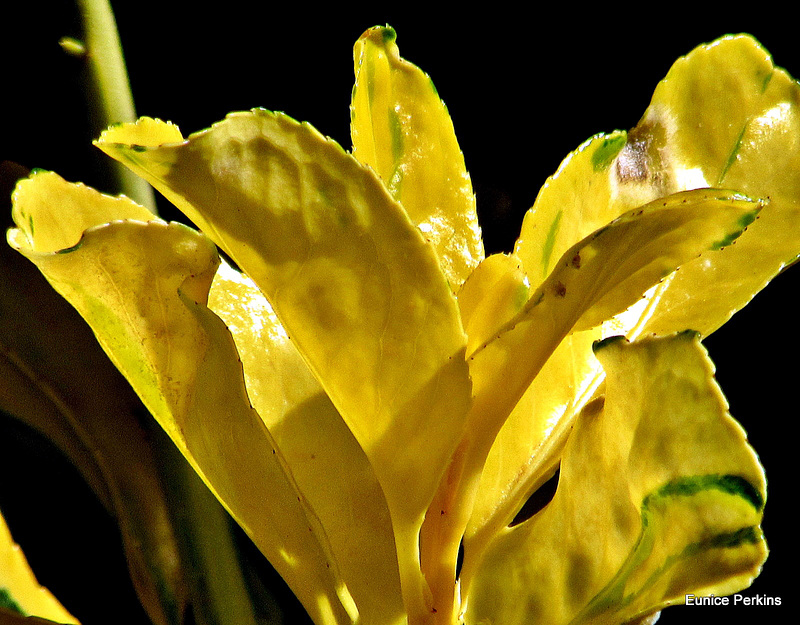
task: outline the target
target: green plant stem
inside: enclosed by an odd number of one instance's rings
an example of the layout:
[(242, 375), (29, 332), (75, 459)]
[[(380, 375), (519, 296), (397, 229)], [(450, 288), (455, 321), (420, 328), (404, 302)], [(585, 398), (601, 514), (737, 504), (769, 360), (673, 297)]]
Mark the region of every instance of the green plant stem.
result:
[[(188, 568), (183, 572), (189, 579), (191, 599), (195, 613), (195, 621), (203, 625), (254, 625), (256, 618), (233, 540), (227, 515), (214, 496), (163, 433), (152, 432), (151, 437), (157, 450), (166, 488), (171, 491), (170, 504), (173, 521), (181, 538), (184, 564)], [(115, 20), (108, 0), (78, 0), (84, 32), (83, 55), (87, 62), (89, 73), (89, 105), (97, 133), (113, 124), (136, 121), (136, 114), (128, 76)], [(152, 187), (121, 164), (114, 162), (113, 176), (119, 191), (156, 213)]]
[(194, 614), (194, 622), (200, 625), (256, 625), (258, 622), (231, 527), (229, 516), (220, 503), (164, 433), (153, 433), (153, 439), (162, 465), (166, 486), (172, 493), (174, 522), (182, 542), (183, 557), (188, 569), (190, 600)]
[[(98, 125), (98, 132), (114, 124), (135, 121), (137, 117), (122, 49), (114, 16), (108, 0), (77, 0), (84, 28), (85, 57), (89, 67), (91, 91), (89, 95), (89, 106)], [(152, 187), (121, 164), (115, 162), (110, 165), (117, 190), (156, 213), (156, 206)]]

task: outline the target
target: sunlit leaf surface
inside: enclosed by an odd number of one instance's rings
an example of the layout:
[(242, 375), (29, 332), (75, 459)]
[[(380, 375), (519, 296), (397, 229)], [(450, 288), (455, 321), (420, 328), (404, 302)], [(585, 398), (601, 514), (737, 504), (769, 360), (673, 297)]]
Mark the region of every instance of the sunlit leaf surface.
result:
[[(664, 292), (656, 294), (658, 305), (641, 332), (665, 333), (689, 327), (707, 335), (719, 327), (770, 281), (777, 273), (796, 260), (798, 252), (794, 234), (800, 229), (800, 87), (786, 72), (774, 66), (768, 54), (749, 36), (728, 37), (699, 48), (676, 63), (654, 93), (652, 103), (617, 159), (617, 170), (630, 165), (633, 173), (645, 185), (670, 191), (705, 186), (719, 186), (736, 189), (749, 196), (768, 198), (769, 206), (733, 247), (712, 258), (698, 260), (678, 271)], [(702, 293), (702, 305), (696, 304), (696, 293)]]
[[(40, 172), (17, 188), (11, 241), (90, 322), (102, 344), (188, 459), (284, 577), (318, 624), (440, 625), (615, 624), (652, 616), (688, 592), (726, 594), (748, 586), (767, 554), (759, 526), (766, 493), (763, 473), (739, 426), (731, 419), (699, 339), (717, 328), (800, 253), (798, 87), (750, 37), (729, 37), (698, 49), (674, 65), (636, 129), (597, 135), (580, 146), (546, 182), (525, 219), (513, 254), (484, 257), (471, 186), (448, 113), (426, 74), (400, 57), (391, 28), (371, 28), (355, 45), (356, 82), (351, 103), (352, 155), (305, 123), (262, 109), (238, 113), (185, 139), (174, 125), (147, 118), (106, 130), (96, 145), (160, 189), (202, 232), (156, 220), (142, 208)], [(236, 263), (219, 262), (215, 244)]]
[(468, 606), (470, 622), (517, 623), (621, 623), (683, 601), (686, 593), (726, 595), (747, 586), (757, 574), (767, 552), (759, 526), (765, 497), (764, 474), (739, 425), (727, 414), (727, 406), (713, 379), (713, 369), (695, 333), (684, 333), (676, 336), (633, 343), (611, 338), (598, 346), (597, 354), (607, 373), (605, 400), (589, 404), (576, 423), (561, 460), (558, 488), (551, 502), (529, 520), (501, 531), (489, 550), (473, 584)]
[(355, 77), (351, 108), (351, 130), (354, 157), (375, 169), (394, 198), (400, 202), (428, 241), (435, 246), (445, 276), (454, 290), (461, 285), (484, 254), (471, 182), (455, 134), (452, 121), (429, 76), (399, 56), (395, 32), (388, 27), (370, 29), (357, 42), (354, 49)]
[(527, 213), (515, 251), (533, 288), (543, 281), (569, 246), (623, 212), (672, 192), (709, 186), (724, 186), (765, 200), (766, 206), (730, 246), (692, 258), (652, 290), (635, 306), (593, 331), (573, 334), (555, 352), (499, 434), (486, 464), (472, 528), (467, 534), (489, 530), (491, 524), (501, 525), (514, 511), (513, 501), (523, 499), (546, 479), (558, 457), (557, 436), (543, 436), (559, 432), (602, 381), (603, 374), (587, 348), (595, 338), (622, 333), (632, 338), (653, 333), (665, 334), (690, 328), (707, 334), (715, 330), (781, 270), (794, 261), (798, 251), (795, 233), (799, 231), (800, 181), (798, 104), (800, 93), (796, 82), (784, 71), (774, 67), (768, 54), (750, 37), (737, 35), (700, 47), (678, 61), (657, 88), (651, 104), (639, 125), (628, 133), (620, 131), (594, 136), (568, 157), (541, 190), (532, 209)]
[[(209, 307), (224, 321), (231, 332), (243, 363), (248, 396), (281, 450), (301, 491), (310, 503), (324, 528), (333, 554), (362, 617), (372, 623), (394, 623), (402, 619), (403, 607), (394, 537), (385, 498), (366, 456), (316, 379), (312, 374), (278, 320), (270, 305), (252, 281), (223, 263), (213, 281), (209, 297)], [(360, 553), (372, 553), (371, 566), (365, 566)]]
[[(800, 230), (800, 184), (795, 173), (800, 166), (800, 88), (786, 72), (774, 66), (768, 54), (749, 36), (730, 36), (700, 47), (678, 60), (656, 90), (651, 103), (639, 124), (628, 133), (619, 131), (593, 137), (562, 163), (557, 173), (547, 181), (525, 219), (515, 252), (522, 260), (533, 286), (545, 278), (561, 253), (574, 242), (627, 210), (674, 192), (705, 187), (734, 189), (751, 197), (768, 199), (769, 207), (724, 254), (705, 255), (687, 264), (649, 297), (652, 305), (645, 310), (646, 317), (635, 329), (636, 336), (646, 332), (667, 333), (691, 327), (707, 336), (750, 300), (771, 278), (797, 258), (797, 248), (789, 232)], [(696, 305), (697, 293), (703, 293), (702, 306)]]
[[(130, 219), (108, 223), (91, 223), (94, 215), (107, 219), (102, 207), (115, 203), (117, 217), (139, 217), (142, 209), (128, 200), (113, 200), (83, 187), (65, 185), (55, 174), (39, 173), (17, 187), (14, 200), (24, 228), (10, 232), (10, 241), (39, 267), (54, 287), (67, 298), (92, 325), (98, 340), (193, 466), (287, 580), (320, 622), (347, 622), (349, 618), (337, 593), (337, 584), (323, 545), (324, 534), (305, 503), (262, 421), (249, 405), (235, 346), (225, 325), (206, 306), (208, 291), (219, 261), (213, 244), (201, 234), (179, 224)], [(46, 215), (53, 188), (74, 207), (61, 224), (41, 239), (40, 216)]]
[(417, 532), (445, 467), (461, 435), (469, 403), (469, 379), (464, 358), (465, 341), (455, 301), (439, 268), (436, 255), (372, 172), (307, 125), (267, 111), (259, 110), (235, 115), (180, 144), (157, 146), (118, 143), (117, 132), (107, 132), (98, 145), (148, 179), (204, 230), (251, 277), (271, 303), (282, 324), (367, 455), (385, 493), (395, 526), (401, 572), (408, 598), (423, 610), (424, 592), (417, 562)]
[[(444, 579), (455, 575), (450, 563), (455, 562), (464, 531), (470, 521), (466, 516), (477, 496), (484, 499), (477, 512), (485, 517), (487, 513), (487, 498), (503, 499), (496, 491), (479, 491), (479, 484), (487, 456), (498, 432), (549, 358), (571, 331), (592, 327), (636, 302), (649, 287), (671, 272), (683, 262), (733, 239), (745, 223), (753, 221), (761, 204), (729, 192), (707, 189), (673, 195), (625, 214), (576, 244), (564, 254), (546, 280), (532, 294), (520, 311), (468, 357), (473, 384), (474, 401), (465, 435), (450, 470), (434, 500), (433, 514), (428, 515), (423, 531), (423, 550), (442, 554), (438, 562), (427, 565), (426, 577), (438, 587), (448, 587)], [(468, 590), (470, 569), (479, 562), (483, 546), (473, 543), (465, 546), (465, 574), (461, 581)], [(522, 427), (522, 434), (535, 435), (531, 442), (534, 452), (544, 436), (554, 437), (547, 422), (540, 420), (533, 429)], [(560, 422), (555, 444), (557, 454), (569, 430), (570, 422)], [(482, 517), (478, 525), (490, 521)]]
[(568, 333), (596, 326), (635, 303), (647, 289), (668, 275), (684, 262), (708, 250), (717, 249), (734, 240), (744, 227), (755, 219), (762, 204), (730, 192), (715, 190), (697, 190), (667, 197), (625, 214), (573, 246), (563, 255), (545, 281), (534, 291), (521, 311), (469, 357), (476, 401), (473, 414), (490, 428), (493, 415), (506, 417), (555, 348)]

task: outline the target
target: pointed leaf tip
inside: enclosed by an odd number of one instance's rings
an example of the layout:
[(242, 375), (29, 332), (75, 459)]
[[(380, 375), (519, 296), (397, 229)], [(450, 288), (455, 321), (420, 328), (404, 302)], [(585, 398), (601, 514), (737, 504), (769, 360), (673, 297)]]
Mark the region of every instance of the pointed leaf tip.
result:
[(393, 29), (376, 27), (367, 31), (356, 44), (354, 50), (355, 83), (351, 103), (351, 133), (354, 157), (375, 171), (394, 198), (400, 202), (412, 221), (438, 253), (441, 267), (454, 293), (483, 257), (484, 253), (472, 186), (449, 114), (427, 74), (400, 56)]

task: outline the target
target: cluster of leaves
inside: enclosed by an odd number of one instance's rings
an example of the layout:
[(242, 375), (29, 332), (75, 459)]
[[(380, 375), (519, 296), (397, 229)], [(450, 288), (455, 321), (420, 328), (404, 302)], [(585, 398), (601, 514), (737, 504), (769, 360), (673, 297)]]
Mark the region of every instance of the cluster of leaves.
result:
[[(484, 256), (472, 188), (449, 116), (428, 76), (400, 57), (391, 28), (374, 28), (356, 42), (350, 154), (306, 124), (262, 109), (238, 113), (186, 139), (173, 124), (147, 118), (107, 129), (96, 145), (156, 187), (200, 229), (163, 221), (125, 197), (109, 197), (48, 172), (36, 172), (16, 187), (11, 242), (86, 319), (107, 354), (203, 481), (274, 565), (317, 624), (621, 623), (649, 617), (688, 594), (726, 594), (748, 587), (767, 555), (760, 525), (767, 492), (763, 470), (721, 395), (700, 340), (724, 323), (800, 253), (800, 89), (750, 37), (725, 37), (676, 62), (635, 130), (594, 136), (569, 156), (542, 189), (525, 219), (513, 253)], [(11, 606), (64, 623), (69, 617), (22, 572), (1, 580)], [(532, 511), (524, 505), (545, 488), (553, 496)], [(117, 498), (134, 507), (135, 483)]]

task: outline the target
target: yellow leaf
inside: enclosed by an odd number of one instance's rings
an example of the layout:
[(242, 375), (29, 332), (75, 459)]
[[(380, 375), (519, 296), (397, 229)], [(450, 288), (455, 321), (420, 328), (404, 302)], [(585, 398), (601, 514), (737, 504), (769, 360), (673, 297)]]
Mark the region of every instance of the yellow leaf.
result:
[[(94, 190), (82, 184), (70, 184), (53, 172), (40, 171), (34, 173), (31, 179), (36, 181), (37, 193), (24, 196), (25, 182), (17, 197), (23, 196), (23, 201), (14, 201), (12, 216), (19, 229), (15, 231), (16, 246), (24, 246), (34, 252), (53, 252), (67, 249), (78, 245), (83, 234), (88, 228), (120, 219), (132, 219), (147, 221), (154, 217), (150, 211), (122, 197), (115, 197), (99, 194)], [(59, 210), (52, 210), (49, 203), (58, 201)]]
[(458, 293), (458, 301), (462, 321), (468, 337), (467, 356), (491, 338), (496, 332), (517, 315), (528, 299), (530, 289), (519, 259), (512, 255), (495, 254), (483, 260), (471, 274)]
[[(79, 314), (50, 286), (35, 266), (6, 244), (0, 248), (0, 392), (0, 410), (40, 432), (68, 458), (119, 525), (126, 559), (140, 601), (155, 625), (163, 625), (185, 610), (190, 573), (182, 568), (188, 563), (180, 551), (174, 517), (169, 516), (169, 503), (163, 482), (164, 473), (156, 462), (155, 448), (164, 444), (156, 441), (145, 410), (127, 382), (98, 346), (91, 331)], [(39, 173), (38, 178), (49, 181), (56, 195), (67, 183), (53, 174)], [(60, 207), (70, 210), (70, 195), (66, 194)], [(122, 203), (111, 200), (112, 208)]]
[[(686, 261), (679, 270), (654, 287), (630, 310), (606, 322), (603, 328), (571, 335), (555, 352), (502, 428), (487, 460), (466, 545), (487, 539), (494, 525), (509, 521), (515, 499), (525, 496), (543, 482), (557, 457), (571, 418), (604, 377), (587, 348), (593, 338), (624, 332), (630, 338), (651, 333), (665, 334), (689, 327), (709, 335), (796, 257), (798, 246), (792, 233), (800, 231), (800, 184), (795, 173), (800, 170), (798, 103), (800, 95), (796, 81), (774, 65), (765, 51), (749, 36), (727, 37), (699, 48), (677, 62), (657, 88), (651, 104), (639, 125), (628, 133), (619, 131), (592, 137), (567, 158), (540, 191), (533, 208), (526, 215), (514, 253), (522, 262), (533, 289), (541, 282), (570, 245), (628, 209), (673, 192), (719, 184), (769, 201), (767, 207), (730, 247)], [(472, 564), (467, 558), (463, 567), (467, 578)]]
[(746, 225), (754, 220), (762, 204), (730, 192), (710, 189), (703, 189), (667, 197), (625, 214), (573, 246), (562, 256), (549, 276), (532, 295), (522, 311), (470, 357), (470, 371), (473, 377), (475, 401), (470, 436), (478, 438), (487, 433), (492, 439), (505, 419), (551, 354), (567, 334), (596, 326), (635, 303), (647, 289), (685, 262), (708, 250), (715, 250), (735, 239)]
[[(549, 357), (500, 430), (486, 459), (472, 515), (464, 539), (465, 551), (474, 554), (480, 552), (496, 530), (509, 522), (515, 513), (517, 505), (544, 482), (557, 462), (573, 416), (602, 381), (602, 370), (590, 350), (592, 342), (610, 333), (625, 331), (613, 320), (591, 330), (573, 333), (562, 341)], [(628, 210), (644, 204), (656, 197), (655, 193), (627, 197), (625, 203), (613, 195), (614, 186), (609, 170), (626, 141), (626, 132), (617, 132), (593, 136), (567, 157), (542, 187), (532, 208), (526, 213), (513, 255), (524, 270), (524, 281), (531, 293), (542, 284), (561, 258), (575, 243), (602, 228)], [(484, 296), (496, 308), (509, 301), (507, 294), (486, 291), (473, 298)], [(461, 579), (462, 587), (468, 586), (473, 567), (479, 559), (465, 558)], [(476, 331), (465, 322), (470, 342), (469, 354), (475, 349)], [(498, 316), (494, 325), (485, 325), (494, 334), (509, 318)], [(484, 269), (482, 264), (465, 284), (467, 288)], [(482, 343), (489, 339), (485, 330)]]
[(184, 139), (179, 127), (172, 123), (147, 117), (140, 117), (135, 124), (127, 123), (117, 124), (104, 131), (103, 137), (110, 141), (140, 146), (150, 146), (171, 143), (181, 143)]
[[(392, 481), (401, 483), (405, 500), (418, 506), (430, 489), (419, 484), (419, 494), (406, 491), (409, 477), (420, 478), (414, 469), (423, 458), (426, 469), (442, 465), (452, 450), (452, 443), (433, 441), (426, 433), (435, 421), (439, 438), (448, 427), (460, 432), (468, 391), (465, 365), (458, 362), (464, 343), (454, 299), (449, 295), (433, 254), (377, 180), (338, 147), (305, 125), (266, 111), (237, 114), (176, 146), (138, 148), (101, 140), (98, 145), (152, 181), (233, 258), (266, 295), (291, 337), (375, 464), (378, 473), (389, 473), (382, 466), (392, 466)], [(392, 429), (400, 427), (394, 415), (402, 408), (407, 420), (396, 438)], [(409, 452), (399, 459), (394, 452), (401, 439)], [(434, 398), (424, 386), (445, 384)], [(420, 402), (431, 405), (424, 411), (411, 408)], [(443, 415), (441, 420), (433, 418), (432, 410)]]
[(531, 518), (501, 531), (490, 547), (473, 584), (468, 607), (468, 622), (524, 623), (613, 625), (653, 613), (670, 604), (683, 602), (685, 594), (728, 594), (746, 587), (758, 573), (767, 553), (759, 525), (766, 493), (763, 471), (740, 426), (727, 414), (727, 405), (713, 379), (713, 367), (694, 332), (658, 339), (645, 339), (634, 343), (609, 339), (598, 345), (596, 353), (607, 373), (607, 398), (589, 404), (576, 422), (562, 458), (558, 487), (551, 502)]
[[(440, 587), (452, 572), (448, 565), (469, 522), (468, 516), (477, 497), (486, 498), (479, 506), (478, 515), (500, 513), (505, 504), (495, 491), (477, 492), (486, 459), (500, 429), (554, 352), (570, 332), (591, 328), (635, 303), (649, 287), (697, 254), (733, 240), (760, 210), (761, 204), (727, 191), (705, 189), (670, 196), (621, 216), (567, 250), (546, 280), (535, 290), (520, 311), (468, 357), (473, 384), (473, 401), (465, 436), (435, 500), (437, 508), (448, 514), (429, 516), (423, 529), (423, 542), (427, 549), (444, 555), (428, 567), (427, 578)], [(538, 414), (532, 428), (525, 424), (518, 435), (552, 436), (546, 414)], [(548, 451), (557, 455), (569, 431), (570, 421), (561, 419)], [(469, 555), (465, 554), (465, 588), (473, 562), (480, 560), (482, 547), (473, 542)], [(591, 369), (581, 375), (576, 392), (585, 393), (594, 375)], [(541, 437), (528, 443), (536, 450), (543, 441)], [(568, 384), (570, 379), (557, 375), (556, 384)]]
[(204, 231), (237, 263), (267, 297), (286, 331), (369, 458), (386, 498), (393, 520), (406, 605), (411, 612), (425, 611), (425, 590), (418, 563), (418, 531), (446, 465), (461, 436), (470, 400), (470, 383), (464, 356), (466, 342), (455, 302), (433, 252), (400, 206), (391, 198), (375, 175), (331, 141), (324, 138), (309, 126), (266, 110), (236, 114), (177, 145), (141, 147), (112, 143), (102, 136), (99, 146), (151, 182)]
[[(745, 304), (781, 270), (797, 258), (797, 242), (786, 233), (800, 231), (800, 184), (794, 174), (800, 167), (800, 87), (785, 71), (775, 68), (768, 54), (750, 36), (730, 36), (700, 47), (677, 61), (657, 88), (642, 121), (632, 130), (593, 137), (566, 159), (542, 189), (532, 210), (527, 213), (515, 252), (522, 260), (533, 286), (545, 278), (552, 264), (571, 243), (633, 207), (676, 192), (706, 187), (722, 187), (769, 200), (770, 207), (734, 246), (722, 253), (695, 259), (651, 295), (652, 304), (643, 312), (649, 319), (634, 329), (632, 336), (650, 332), (664, 334), (690, 327), (709, 335)], [(703, 307), (693, 304), (696, 293), (703, 293)]]
[(602, 382), (602, 369), (590, 351), (592, 343), (604, 335), (603, 327), (591, 330), (575, 333), (563, 339), (546, 362), (502, 426), (488, 453), (476, 491), (476, 499), (464, 537), (465, 557), (460, 579), (463, 591), (467, 591), (476, 567), (480, 565), (482, 551), (496, 533), (511, 522), (523, 502), (550, 477), (557, 466), (574, 417)]
[(0, 515), (0, 607), (20, 614), (40, 617), (59, 623), (79, 624), (79, 623), (58, 601), (48, 590), (39, 585), (21, 549), (14, 541), (2, 515)]
[[(796, 260), (798, 250), (796, 234), (800, 228), (800, 87), (786, 72), (775, 67), (766, 51), (749, 36), (730, 36), (698, 48), (676, 62), (654, 93), (653, 99), (639, 125), (632, 131), (614, 166), (620, 199), (632, 188), (645, 189), (662, 194), (705, 186), (732, 188), (750, 196), (768, 198), (769, 206), (741, 238), (721, 254), (700, 258), (688, 264), (653, 295), (652, 316), (638, 332), (664, 334), (691, 327), (706, 336), (723, 324), (784, 268)], [(703, 306), (696, 306), (696, 293), (702, 293)]]
[(355, 78), (351, 107), (351, 130), (354, 157), (374, 169), (394, 198), (400, 202), (424, 236), (436, 249), (443, 271), (453, 290), (457, 290), (484, 255), (472, 186), (454, 131), (452, 121), (429, 76), (399, 56), (395, 32), (389, 27), (377, 27), (364, 32), (354, 48)]
[[(223, 262), (214, 278), (209, 295), (209, 306), (225, 323), (232, 334), (243, 364), (248, 396), (281, 450), (300, 489), (314, 510), (324, 528), (340, 572), (365, 623), (399, 623), (404, 617), (397, 560), (391, 522), (385, 498), (366, 456), (294, 346), (267, 301), (252, 281)], [(363, 553), (370, 554), (369, 566), (364, 560)]]
[[(321, 623), (346, 623), (351, 621), (342, 602), (350, 600), (331, 567), (323, 531), (303, 498), (265, 426), (249, 404), (234, 343), (223, 323), (204, 304), (219, 261), (214, 245), (202, 235), (182, 225), (128, 220), (91, 224), (93, 215), (109, 216), (99, 209), (110, 202), (119, 202), (121, 217), (139, 210), (130, 200), (113, 200), (87, 188), (59, 183), (54, 174), (39, 174), (17, 185), (14, 200), (19, 214), (28, 217), (8, 234), (10, 243), (35, 263), (58, 292), (71, 302), (92, 327), (99, 342), (188, 460), (291, 586), (312, 616)], [(72, 205), (75, 216), (52, 231), (40, 227), (65, 203)]]
[(623, 202), (613, 196), (612, 166), (615, 158), (626, 142), (626, 133), (618, 131), (613, 133), (597, 135), (586, 141), (567, 157), (552, 176), (547, 179), (539, 192), (532, 208), (526, 213), (514, 252), (522, 261), (532, 288), (537, 288), (547, 277), (563, 254), (574, 244), (629, 210), (645, 204), (657, 198), (656, 194), (627, 199)]

